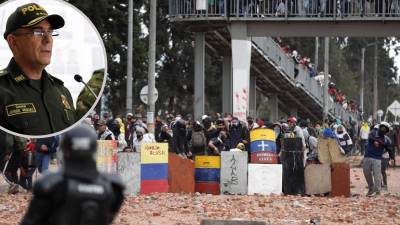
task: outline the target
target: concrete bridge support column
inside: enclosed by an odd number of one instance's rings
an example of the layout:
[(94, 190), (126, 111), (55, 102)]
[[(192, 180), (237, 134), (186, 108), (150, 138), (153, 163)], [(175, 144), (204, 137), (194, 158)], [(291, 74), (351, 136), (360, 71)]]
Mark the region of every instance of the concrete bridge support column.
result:
[(248, 115), (249, 111), (249, 97), (250, 73), (251, 51), (251, 41), (247, 34), (247, 27), (246, 23), (242, 22), (238, 22), (230, 24), (231, 41), (232, 51), (233, 85), (233, 115), (237, 117), (242, 120), (246, 120), (246, 116)]
[(194, 61), (194, 113), (194, 117), (196, 120), (201, 118), (204, 113), (205, 97), (204, 98), (205, 86), (205, 34), (200, 32), (195, 34), (195, 38)]
[(257, 116), (257, 110), (256, 93), (257, 93), (256, 86), (256, 76), (250, 75), (250, 81), (249, 98), (250, 96), (249, 103), (249, 115), (256, 119)]
[(223, 57), (223, 65), (222, 74), (223, 72), (222, 79), (222, 109), (225, 114), (227, 112), (232, 113), (232, 99), (233, 95), (232, 88), (232, 58), (230, 55), (226, 55), (224, 56)]
[(277, 94), (272, 94), (274, 95), (269, 96), (269, 98), (268, 102), (271, 108), (271, 113), (269, 117), (270, 122), (275, 122), (279, 120), (279, 109), (278, 105), (279, 101), (278, 96)]

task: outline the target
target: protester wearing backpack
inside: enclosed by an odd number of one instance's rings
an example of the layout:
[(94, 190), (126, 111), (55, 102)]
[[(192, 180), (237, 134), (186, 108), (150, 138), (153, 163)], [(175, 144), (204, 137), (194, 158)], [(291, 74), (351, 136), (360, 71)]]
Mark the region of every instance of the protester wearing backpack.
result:
[(200, 122), (198, 121), (197, 121), (193, 124), (193, 128), (191, 136), (190, 144), (190, 148), (193, 155), (204, 155), (206, 150), (206, 138), (203, 131), (203, 128)]

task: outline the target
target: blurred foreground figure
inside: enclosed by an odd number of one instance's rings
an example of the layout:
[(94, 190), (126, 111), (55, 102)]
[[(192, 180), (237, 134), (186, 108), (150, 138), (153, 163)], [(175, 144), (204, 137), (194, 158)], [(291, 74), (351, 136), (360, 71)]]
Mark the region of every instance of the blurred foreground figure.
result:
[(99, 173), (96, 167), (94, 156), (97, 147), (96, 134), (88, 125), (79, 125), (63, 135), (61, 142), (61, 147), (65, 163), (63, 168), (58, 172), (45, 175), (35, 183), (33, 194), (34, 195), (27, 212), (20, 225), (102, 225), (111, 224), (115, 216), (121, 207), (123, 200), (123, 192), (124, 186), (116, 175), (110, 175)]

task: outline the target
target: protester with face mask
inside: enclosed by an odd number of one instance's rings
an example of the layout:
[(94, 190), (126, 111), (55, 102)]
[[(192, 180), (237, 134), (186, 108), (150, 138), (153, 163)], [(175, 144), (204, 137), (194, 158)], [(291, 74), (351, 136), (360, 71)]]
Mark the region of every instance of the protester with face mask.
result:
[(346, 130), (343, 125), (338, 125), (335, 130), (335, 134), (339, 143), (340, 146), (344, 151), (347, 156), (351, 151), (353, 143), (351, 138), (349, 134), (346, 131)]
[(247, 120), (248, 126), (247, 125), (248, 131), (259, 128), (259, 125), (253, 121), (255, 120), (250, 116), (246, 118), (248, 119)]
[(240, 143), (242, 143), (246, 145), (248, 144), (248, 137), (246, 128), (242, 126), (242, 125), (237, 117), (234, 117), (232, 120), (231, 125), (229, 128), (229, 139), (230, 143), (228, 144), (229, 148), (236, 148), (236, 146)]
[(222, 151), (229, 151), (229, 146), (226, 144), (229, 143), (229, 142), (227, 134), (225, 131), (221, 131), (218, 137), (214, 138), (211, 139), (208, 144), (210, 152), (209, 150), (209, 154), (211, 155), (220, 155)]
[(383, 154), (387, 151), (389, 155), (390, 159), (394, 160), (394, 155), (392, 149), (390, 149), (391, 144), (389, 137), (386, 136), (386, 134), (389, 130), (390, 125), (386, 122), (382, 122), (377, 129), (372, 130), (369, 135), (368, 140), (367, 146), (363, 162), (363, 169), (364, 175), (368, 184), (368, 191), (367, 196), (379, 195), (381, 190), (382, 181), (382, 177), (381, 164)]
[(172, 137), (172, 131), (169, 130), (168, 125), (165, 124), (161, 127), (160, 132), (156, 137), (156, 141), (162, 143), (168, 143), (169, 149), (169, 151), (173, 152)]
[(143, 138), (144, 129), (142, 128), (137, 128), (135, 134), (136, 132), (136, 135), (133, 141), (133, 145), (132, 145), (135, 152), (141, 152), (141, 146)]
[(172, 128), (173, 132), (173, 137), (172, 135), (173, 140), (174, 152), (179, 155), (183, 158), (187, 158), (188, 154), (188, 145), (187, 136), (186, 121), (179, 117), (177, 117), (175, 122)]
[(214, 138), (218, 137), (219, 133), (219, 132), (215, 126), (214, 125), (211, 118), (209, 116), (205, 115), (203, 115), (202, 118), (202, 124), (204, 129), (204, 133), (206, 138), (207, 143), (213, 138)]
[(216, 124), (216, 128), (219, 134), (220, 131), (226, 131), (226, 132), (228, 131), (227, 126), (227, 121), (223, 120), (225, 119), (219, 118), (218, 118), (215, 123)]
[(291, 116), (287, 119), (288, 127), (288, 128), (286, 132), (290, 136), (292, 136), (303, 139), (302, 140), (303, 146), (303, 150), (304, 150), (306, 146), (303, 131), (298, 125), (297, 127), (297, 121), (296, 117), (292, 116)]

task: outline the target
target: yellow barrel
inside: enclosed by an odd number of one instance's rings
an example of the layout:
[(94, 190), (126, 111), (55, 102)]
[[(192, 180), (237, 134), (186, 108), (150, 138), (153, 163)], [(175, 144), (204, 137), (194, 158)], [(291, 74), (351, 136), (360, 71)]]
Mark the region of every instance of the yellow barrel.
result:
[(275, 142), (276, 138), (275, 139), (275, 134), (274, 130), (270, 129), (255, 129), (250, 131), (250, 140), (251, 142), (256, 141), (271, 141)]

